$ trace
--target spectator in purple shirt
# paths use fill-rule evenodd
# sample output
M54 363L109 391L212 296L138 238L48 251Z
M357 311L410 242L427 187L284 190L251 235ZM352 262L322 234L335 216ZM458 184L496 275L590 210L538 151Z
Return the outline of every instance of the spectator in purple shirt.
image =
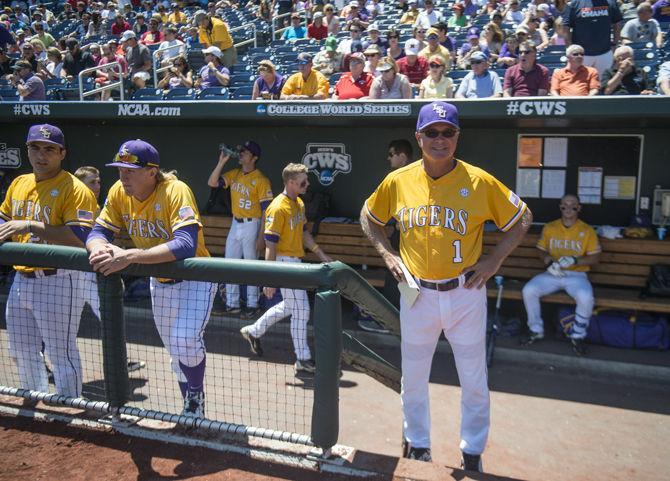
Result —
M42 101L46 100L45 87L43 81L35 75L31 63L24 60L18 60L14 67L15 74L9 77L11 84L17 89L21 101Z
M258 71L259 75L254 83L252 93L252 100L260 98L267 100L272 99L277 101L280 97L282 88L285 82L285 78L277 72L274 64L269 60L262 60L259 64Z
M653 18L659 22L663 23L670 22L670 0L659 0L653 4Z
M203 89L211 87L224 87L228 86L230 80L229 71L222 63L223 53L217 46L211 46L201 51L205 56L206 63L200 70L194 87Z
M526 41L521 44L519 48L519 63L507 69L505 73L503 88L503 96L508 97L533 96L546 96L550 88L550 74L548 69L544 66L536 63L536 47L532 42Z

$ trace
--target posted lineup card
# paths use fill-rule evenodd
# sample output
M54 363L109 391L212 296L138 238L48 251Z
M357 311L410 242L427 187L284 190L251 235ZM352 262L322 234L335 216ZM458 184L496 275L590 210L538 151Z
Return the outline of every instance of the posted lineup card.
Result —
M398 283L398 288L401 294L401 295L408 304L408 307L411 307L414 303L419 294L420 290L419 286L414 278L402 261L400 264L403 274L405 280Z

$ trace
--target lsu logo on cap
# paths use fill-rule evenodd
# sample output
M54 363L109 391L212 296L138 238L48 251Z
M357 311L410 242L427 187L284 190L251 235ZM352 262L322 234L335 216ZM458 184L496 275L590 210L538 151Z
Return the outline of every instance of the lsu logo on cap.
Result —
M434 104L432 107L433 111L441 118L446 118L446 111L443 106L438 104Z
M48 139L49 139L52 133L49 129L44 126L41 126L39 130L43 137L43 138Z

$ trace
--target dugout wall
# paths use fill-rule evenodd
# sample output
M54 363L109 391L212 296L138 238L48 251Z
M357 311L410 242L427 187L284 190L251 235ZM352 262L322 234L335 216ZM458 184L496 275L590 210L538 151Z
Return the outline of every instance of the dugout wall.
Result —
M178 169L180 177L191 186L202 208L210 194L206 181L217 160L219 143L240 144L250 138L259 142L264 152L258 165L271 180L275 194L281 191L281 170L287 162L304 162L310 169L311 190L331 193L331 215L357 218L363 201L388 171L386 156L388 141L404 137L413 143L417 158L419 153L414 137L415 119L424 101L311 103L267 102L239 102L69 102L0 104L0 167L10 176L30 170L24 145L28 125L37 122L48 122L60 125L66 136L69 151L64 168L74 171L80 165L94 165L103 171L103 193L117 179L117 173L104 168L124 140L143 137L159 149L164 169ZM585 136L581 154L588 161L599 147L588 143L589 136L613 138L635 136L640 139L638 151L631 154L639 162L633 211L639 211L641 197L652 197L655 186L670 187L670 172L665 165L670 157L670 97L625 97L510 99L453 101L460 109L462 131L457 156L492 173L512 188L517 188L517 158L520 138L531 136ZM604 198L601 204L590 206L583 212L585 221L594 224L628 225L631 209L618 209L615 204ZM544 222L556 216L554 201L528 199L537 221ZM612 163L624 167L631 155L625 148L612 150ZM600 157L607 175L607 157ZM578 187L567 182L566 192Z

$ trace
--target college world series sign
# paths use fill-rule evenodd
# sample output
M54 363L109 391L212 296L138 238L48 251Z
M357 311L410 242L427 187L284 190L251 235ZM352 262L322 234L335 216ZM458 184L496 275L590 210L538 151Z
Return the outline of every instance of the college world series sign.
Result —
M341 143L308 143L306 146L306 152L302 159L302 163L307 167L309 171L315 174L321 185L326 186L331 185L338 174L347 174L351 172L352 165L351 156L346 153L345 145Z

